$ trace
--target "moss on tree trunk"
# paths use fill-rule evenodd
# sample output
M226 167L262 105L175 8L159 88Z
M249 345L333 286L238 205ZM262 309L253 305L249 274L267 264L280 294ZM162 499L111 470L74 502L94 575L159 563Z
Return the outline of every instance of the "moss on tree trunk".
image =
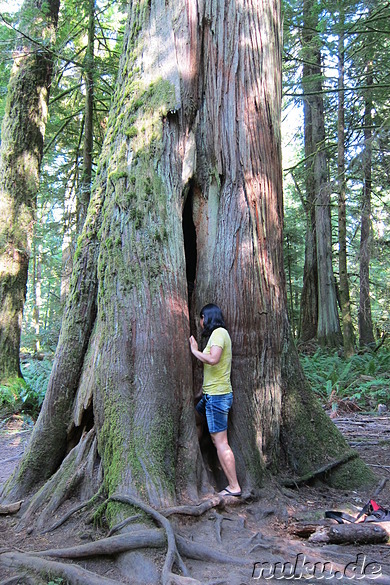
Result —
M26 292L28 268L35 215L37 193L39 185L39 172L43 151L43 145L47 116L48 99L52 70L52 61L50 51L47 47L47 41L53 38L58 16L59 0L51 0L42 8L41 2L26 0L21 11L21 28L24 33L22 46L16 50L7 93L6 104L1 133L0 178L0 381L6 383L7 379L20 376L19 355L22 315ZM29 41L33 36L37 39L36 43Z

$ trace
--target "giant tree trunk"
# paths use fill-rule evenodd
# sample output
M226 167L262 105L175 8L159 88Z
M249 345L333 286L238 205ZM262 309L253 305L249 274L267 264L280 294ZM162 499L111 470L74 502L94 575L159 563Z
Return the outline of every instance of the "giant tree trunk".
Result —
M97 184L76 256L75 269L49 390L25 457L4 491L4 500L19 498L59 469L55 478L70 472L72 447L95 458L92 471L101 463L105 491L110 495L116 492L134 494L159 507L184 499L197 499L203 490L217 485L217 478L206 477L195 429L192 363L188 343L191 324L202 305L212 300L222 306L233 342L233 383L235 399L229 430L242 488L256 493L265 475L265 465L285 468L289 464L297 474L350 450L306 387L289 333L282 253L282 182L280 152L280 7L278 2L247 4L245 10L234 0L198 2L156 0L132 3L122 63L99 168ZM48 490L45 486L31 505L35 509ZM117 504L108 510L111 521L119 512ZM93 455L93 431L97 438L97 455Z
M19 351L23 308L26 294L27 277L39 181L39 170L43 152L43 143L47 118L47 105L52 72L52 61L48 43L53 37L58 18L59 0L50 0L42 7L41 0L26 0L22 8L22 18L20 27L26 36L21 37L22 46L14 52L14 62L8 89L5 114L3 120L1 135L0 182L0 381L5 382L9 378L20 376ZM32 38L37 39L37 43L33 43Z

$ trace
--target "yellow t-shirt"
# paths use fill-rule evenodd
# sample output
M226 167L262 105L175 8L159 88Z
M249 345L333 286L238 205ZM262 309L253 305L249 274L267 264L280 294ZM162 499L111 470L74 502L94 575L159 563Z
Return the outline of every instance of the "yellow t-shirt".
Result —
M220 360L217 364L211 365L204 363L203 388L203 393L214 395L228 394L232 392L232 388L230 378L232 357L231 340L229 334L226 329L220 327L213 331L203 352L210 355L211 347L214 345L222 348L222 352Z

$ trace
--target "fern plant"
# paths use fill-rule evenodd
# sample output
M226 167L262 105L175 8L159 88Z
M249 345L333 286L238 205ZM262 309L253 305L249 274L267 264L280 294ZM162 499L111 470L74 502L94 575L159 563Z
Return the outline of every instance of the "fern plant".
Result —
M366 352L362 354L357 354L348 359L341 358L337 352L330 353L320 349L312 356L302 355L301 362L306 376L313 389L324 403L345 399L354 400L360 407L373 409L379 403L390 403L390 353L385 347L377 352Z
M21 412L30 414L35 418L38 414L44 399L52 366L52 362L48 360L41 361L31 360L21 366L23 378L13 378L7 381L7 385L0 385L0 406L10 407L13 412Z

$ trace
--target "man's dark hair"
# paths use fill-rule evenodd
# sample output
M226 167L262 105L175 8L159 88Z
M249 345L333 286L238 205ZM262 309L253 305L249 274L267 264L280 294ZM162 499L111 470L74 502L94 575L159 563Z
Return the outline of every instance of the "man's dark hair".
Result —
M203 334L209 336L217 328L221 327L226 329L225 322L221 310L217 305L213 304L208 304L202 308L200 312L200 317L204 319L203 326L204 330Z

